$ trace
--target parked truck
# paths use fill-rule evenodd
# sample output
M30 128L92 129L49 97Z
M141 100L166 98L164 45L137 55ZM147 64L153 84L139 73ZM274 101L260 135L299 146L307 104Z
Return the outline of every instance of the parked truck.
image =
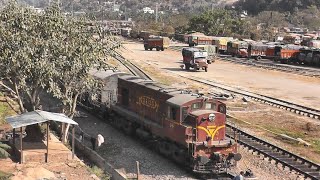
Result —
M190 36L189 35L188 40L189 47L200 45L211 45L213 40L213 37L207 36Z
M155 37L151 36L150 37L144 40L144 49L147 50L151 50L151 52L154 47L157 51L163 51L169 47L170 43L170 39L168 37L154 36Z
M231 41L227 42L227 54L229 54L233 56L234 58L234 56L239 57L248 57L248 46L249 44L245 41L241 41L235 40L237 41Z
M199 69L205 70L206 73L208 69L208 64L207 60L208 54L207 52L196 48L183 48L182 51L183 61L185 69L188 70L191 68L192 68L195 70L201 70Z
M194 47L203 51L207 52L208 56L207 57L207 63L210 64L215 61L215 59L217 56L217 47L214 45L198 45L200 46L196 46Z

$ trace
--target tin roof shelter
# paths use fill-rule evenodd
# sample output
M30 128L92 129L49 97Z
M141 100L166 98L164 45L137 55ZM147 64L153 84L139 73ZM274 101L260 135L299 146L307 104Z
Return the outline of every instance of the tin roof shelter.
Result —
M78 125L78 123L69 118L65 115L60 113L54 113L45 111L37 110L35 111L29 112L19 115L8 117L5 118L8 123L12 126L13 130L13 144L15 144L15 130L16 128L20 128L20 157L20 161L22 164L23 160L23 155L22 134L22 127L35 124L43 123L47 122L47 147L46 158L46 162L48 161L49 145L49 121L54 121L71 124L74 125ZM72 158L74 158L74 128L73 126L72 133Z

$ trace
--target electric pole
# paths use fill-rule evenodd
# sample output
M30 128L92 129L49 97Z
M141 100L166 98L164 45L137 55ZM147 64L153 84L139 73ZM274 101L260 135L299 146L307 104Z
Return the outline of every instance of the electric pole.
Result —
M158 23L158 3L156 3L156 23Z

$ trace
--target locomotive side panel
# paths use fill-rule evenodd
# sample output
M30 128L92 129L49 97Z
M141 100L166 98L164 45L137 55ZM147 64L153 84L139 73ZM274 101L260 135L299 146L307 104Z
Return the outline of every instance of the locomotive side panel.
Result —
M139 84L121 79L119 79L118 95L119 99L118 104L125 108L134 112L139 115L156 123L162 126L162 121L166 114L165 114L167 107L165 101L171 97L170 95L161 92L157 90L151 89L144 85Z

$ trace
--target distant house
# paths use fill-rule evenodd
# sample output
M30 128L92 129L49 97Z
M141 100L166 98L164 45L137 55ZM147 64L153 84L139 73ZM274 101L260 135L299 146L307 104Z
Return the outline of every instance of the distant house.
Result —
M243 21L243 19L247 18L248 14L247 11L242 11L241 15L240 13L240 17Z
M153 10L149 7L144 7L143 10L144 13L154 14L154 10Z
M115 12L119 12L120 10L120 5L116 4L114 4L113 7L113 11Z
M35 12L40 13L44 13L44 9L40 8L36 8L32 6L29 7L35 11Z

